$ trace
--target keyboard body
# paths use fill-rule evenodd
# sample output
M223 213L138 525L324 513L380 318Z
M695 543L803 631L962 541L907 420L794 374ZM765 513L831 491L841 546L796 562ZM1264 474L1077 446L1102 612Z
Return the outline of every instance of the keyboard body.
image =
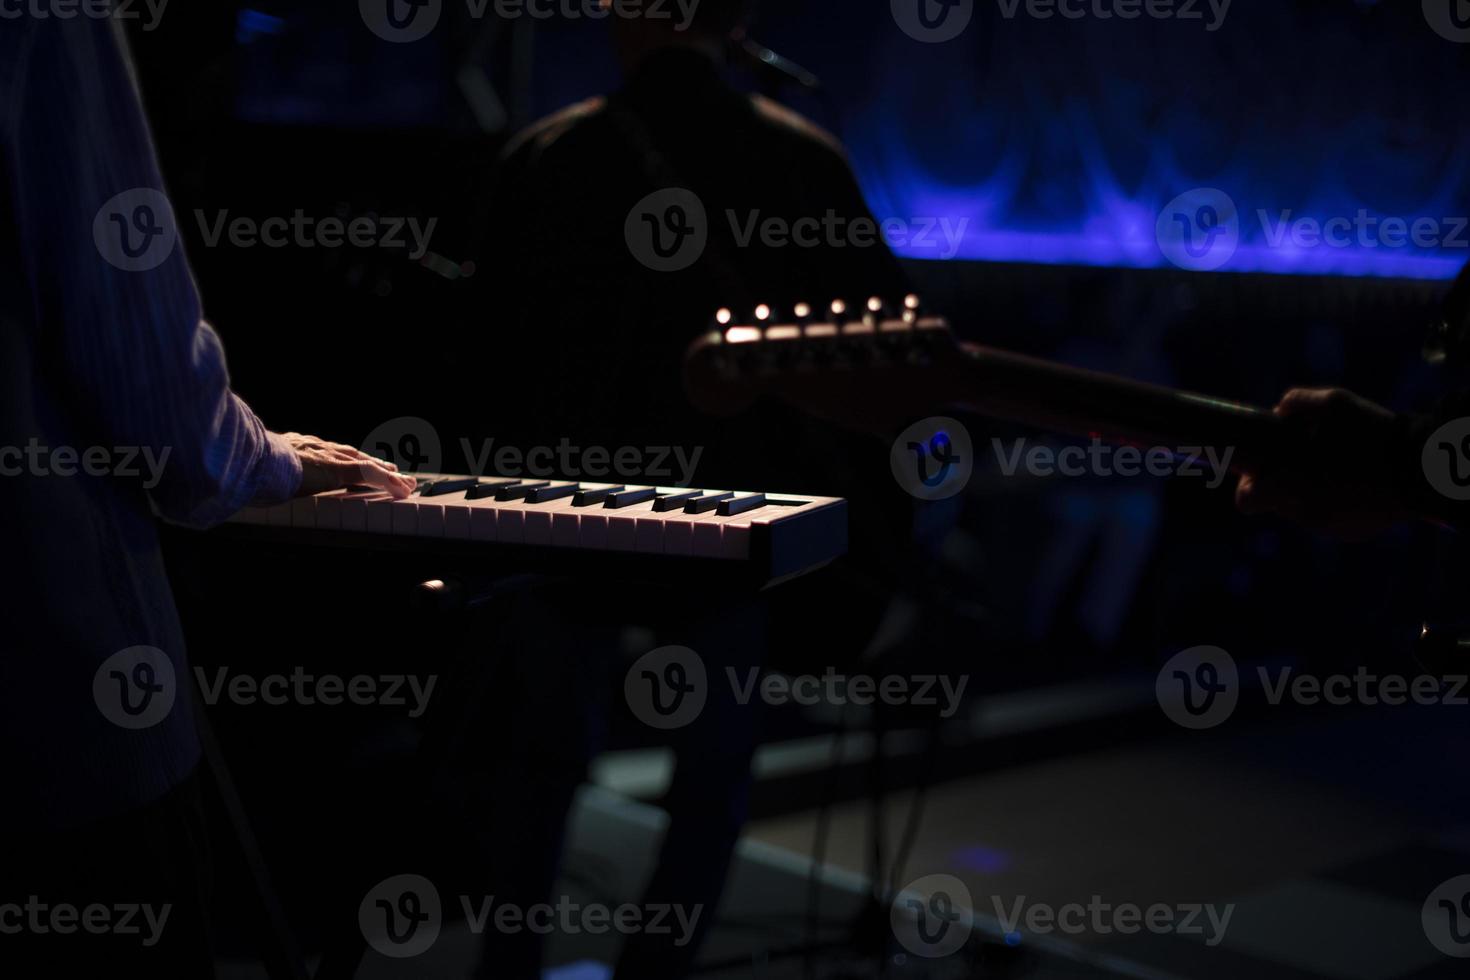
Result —
M246 508L230 521L236 533L325 545L425 552L467 560L481 571L571 571L675 577L712 572L765 586L810 572L845 554L847 546L847 506L840 498L612 485L567 481L425 474L413 496L400 500L374 490L347 489L301 498L270 508Z

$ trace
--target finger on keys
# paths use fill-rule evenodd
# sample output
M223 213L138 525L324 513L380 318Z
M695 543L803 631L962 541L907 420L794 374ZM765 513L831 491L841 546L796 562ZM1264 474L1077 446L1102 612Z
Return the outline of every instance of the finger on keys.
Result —
M391 494L397 499L407 498L415 490L416 480L394 473L383 467L381 461L340 462L343 485L363 485L381 489Z

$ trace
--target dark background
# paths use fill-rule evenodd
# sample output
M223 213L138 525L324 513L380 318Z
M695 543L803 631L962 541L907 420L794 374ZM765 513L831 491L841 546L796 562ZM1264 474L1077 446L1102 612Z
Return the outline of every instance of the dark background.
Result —
M1224 188L1241 206L1326 218L1367 208L1374 214L1446 218L1466 211L1467 128L1459 116L1470 51L1430 31L1419 5L1299 0L1234 6L1220 31L1176 20L1131 22L1006 20L994 4L977 4L972 27L952 44L921 45L895 29L886 4L765 3L752 33L823 77L824 93L787 92L793 103L842 135L877 216L969 218L963 260L909 262L929 301L975 339L1268 405L1290 384L1344 384L1396 408L1426 407L1452 381L1421 364L1417 351L1459 250L1319 249L1304 258L1246 243L1221 273L1175 271L1152 244L1153 213L1177 193L1206 184ZM194 220L182 222L210 316L227 341L236 386L270 424L357 442L384 420L411 414L431 420L452 452L460 437L513 439L514 413L495 404L497 381L551 368L496 359L497 330L495 269L475 266L477 235L514 236L517 229L474 226L505 138L542 113L617 84L603 22L472 20L450 2L438 31L417 44L385 44L364 29L354 3L173 7L155 32L132 31L141 79L177 209L252 215L406 214L440 218L428 264L381 251L205 248ZM1272 522L1237 519L1226 490L1208 492L1194 481L1021 482L980 476L951 549L960 588L972 595L998 679L1090 667L1151 667L1163 650L1204 638L1227 645L1236 637L1261 655L1397 657L1423 608L1439 609L1445 586L1431 574L1435 533L1419 529L1347 551ZM977 445L1008 431L976 430ZM324 363L345 381L324 382Z
M908 271L929 302L970 339L1269 406L1291 384L1344 385L1400 410L1424 409L1461 380L1424 364L1419 349L1462 250L1269 250L1251 236L1223 271L1197 274L1170 267L1153 241L1154 218L1164 203L1195 186L1221 187L1249 214L1259 208L1321 218L1358 213L1447 219L1470 210L1470 134L1462 114L1470 51L1430 31L1418 2L1238 1L1217 33L1197 23L1005 20L993 3L976 3L974 26L950 45L921 45L896 30L886 2L765 2L753 34L822 77L824 93L784 92L792 104L841 136L877 216L968 218L971 230L956 261L906 255ZM171 8L156 32L130 32L174 207L253 216L391 214L440 219L428 263L381 251L206 248L192 219L181 222L209 315L227 343L235 386L270 425L357 443L387 419L428 418L452 453L461 437L516 442L517 408L496 397L555 365L505 362L494 296L517 288L477 255L481 236L513 241L519 230L476 226L505 140L538 116L617 84L604 23L469 22L455 2L430 40L390 46L364 29L354 3L262 2L249 9L219 1ZM1443 531L1408 527L1366 544L1338 545L1274 520L1238 517L1228 487L1209 490L1199 480L1006 480L992 466L978 471L938 555L953 625L913 671L973 674L975 696L1089 679L1138 681L1146 694L1162 661L1200 643L1226 647L1243 665L1292 663L1318 671L1412 672L1411 643L1423 618L1463 620L1465 550ZM216 717L231 746L272 852L306 855L286 884L306 895L333 869L354 873L354 854L311 853L312 841L347 841L352 806L390 821L415 804L352 746L357 727L317 731L311 718L231 719L227 708ZM1077 745L1071 731L941 762L946 775ZM815 779L756 789L757 816L814 805ZM377 637L432 669L440 652L415 648L413 623L389 622ZM1106 729L1109 742L1168 728L1154 706ZM218 581L178 581L186 616L207 617ZM291 605L342 615L312 593L313 570L293 568ZM373 663L352 643L321 658L347 672ZM975 445L1037 433L973 422ZM821 724L791 717L774 720L771 736L799 735ZM250 653L292 665L301 660L286 643ZM1414 810L1423 785L1406 777L1401 805ZM190 655L208 665L222 654L196 644ZM865 792L861 774L839 789L853 799ZM1305 771L1311 760L1293 757L1278 764ZM622 739L641 737L623 718Z

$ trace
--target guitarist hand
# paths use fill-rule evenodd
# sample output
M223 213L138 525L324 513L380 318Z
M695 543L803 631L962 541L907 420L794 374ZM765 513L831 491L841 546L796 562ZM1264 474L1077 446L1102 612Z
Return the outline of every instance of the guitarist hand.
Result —
M1240 512L1250 515L1274 513L1328 534L1350 540L1363 540L1396 524L1420 516L1410 504L1408 489L1416 478L1417 454L1409 450L1406 418L1343 389L1291 389L1274 409L1290 433L1284 443L1292 447L1282 458L1261 465L1241 477L1235 495Z

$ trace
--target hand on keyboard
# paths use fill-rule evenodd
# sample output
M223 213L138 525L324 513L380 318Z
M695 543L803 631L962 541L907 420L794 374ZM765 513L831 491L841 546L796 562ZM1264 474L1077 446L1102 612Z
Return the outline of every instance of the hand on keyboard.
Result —
M398 474L396 465L368 455L355 448L296 433L285 433L284 437L296 452L302 465L303 477L298 496L308 496L348 486L367 486L385 491L400 499L408 496L415 488L415 478Z

